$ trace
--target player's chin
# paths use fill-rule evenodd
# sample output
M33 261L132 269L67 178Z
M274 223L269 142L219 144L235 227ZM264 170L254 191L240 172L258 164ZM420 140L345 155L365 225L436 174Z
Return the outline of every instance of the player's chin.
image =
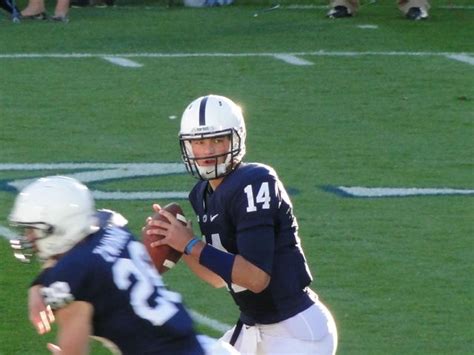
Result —
M217 162L214 158L213 160L206 160L199 162L199 166L202 168L206 168L213 167L217 164Z

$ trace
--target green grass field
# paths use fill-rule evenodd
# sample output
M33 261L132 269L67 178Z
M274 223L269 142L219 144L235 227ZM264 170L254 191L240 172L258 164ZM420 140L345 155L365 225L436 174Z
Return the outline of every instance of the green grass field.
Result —
M472 0L434 0L429 20L422 22L405 21L392 1L364 2L359 14L352 19L326 20L323 0L279 1L281 8L254 16L255 12L277 3L269 1L241 1L227 8L191 9L178 6L167 8L167 1L117 0L117 7L72 9L70 24L31 21L13 25L2 12L0 22L0 233L9 234L7 217L16 193L8 182L54 174L75 174L106 169L73 165L71 169L56 163L120 164L180 163L177 135L180 114L192 99L211 92L226 95L241 103L248 124L247 161L260 161L274 166L292 195L304 248L315 279L313 286L335 314L340 335L339 354L470 354L474 352L474 266L473 220L474 12ZM54 333L40 338L28 322L26 302L27 287L38 270L38 264L22 265L13 259L6 239L0 237L0 355L48 354L45 343L54 339ZM214 289L193 277L183 264L163 276L169 287L182 293L189 308L223 324L233 324L239 315L226 291ZM180 171L173 174L101 178L90 183L92 189L104 192L189 191L195 180ZM349 198L330 192L326 187L348 186L471 190L471 195L438 195L403 197ZM176 198L100 199L97 205L124 213L137 235L154 201L164 204ZM197 324L199 331L217 337L221 333L209 325ZM137 68L114 64L110 58L131 61ZM180 200L188 216L193 216L187 200ZM92 353L108 353L96 345ZM36 171L31 164L42 164Z

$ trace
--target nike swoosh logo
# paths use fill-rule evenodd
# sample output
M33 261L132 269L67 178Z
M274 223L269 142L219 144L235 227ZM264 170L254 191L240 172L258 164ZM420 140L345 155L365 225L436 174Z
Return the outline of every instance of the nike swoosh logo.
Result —
M211 215L210 218L211 223L213 220L219 216L219 214L214 214L216 215Z

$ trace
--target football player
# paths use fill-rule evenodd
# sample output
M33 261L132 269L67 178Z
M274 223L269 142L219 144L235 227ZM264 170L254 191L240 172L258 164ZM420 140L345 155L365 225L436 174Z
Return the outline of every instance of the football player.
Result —
M39 179L24 188L17 197L9 218L12 225L21 229L24 238L11 243L17 253L29 244L46 266L30 290L30 318L40 334L48 332L53 322L58 324L57 344L47 344L51 353L84 354L88 352L90 335L102 339L115 354L204 354L204 350L193 328L192 320L181 302L181 295L166 289L160 276L153 266L143 244L136 240L126 227L127 221L120 214L107 210L95 211L93 196L87 187L74 179L61 176L54 176ZM210 346L216 346L207 339L203 340Z
M244 163L246 132L244 120L240 107L227 97L208 95L192 101L182 115L179 138L183 160L188 171L199 180L190 193L189 200L197 216L203 239L194 237L190 223L185 227L170 213L154 204L154 209L163 214L169 222L148 219L149 234L160 234L166 237L151 244L155 246L167 244L184 254L183 259L195 274L215 287L226 287L241 311L237 325L222 337L243 353L258 354L288 353L295 354L335 354L337 346L337 332L335 322L330 312L309 287L312 280L298 234L298 226L288 194L274 169L267 165L255 163Z

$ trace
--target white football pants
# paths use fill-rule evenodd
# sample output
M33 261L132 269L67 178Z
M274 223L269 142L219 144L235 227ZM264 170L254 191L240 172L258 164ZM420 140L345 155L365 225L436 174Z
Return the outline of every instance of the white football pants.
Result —
M244 324L234 347L242 354L254 355L287 354L293 354L334 355L336 352L338 340L336 324L329 310L321 302L317 301L314 305L302 312L288 319L278 323L268 325L262 324L257 324L254 326L247 326ZM226 342L229 342L235 327L225 333L221 339Z
M206 355L239 355L240 353L233 347L229 344L219 339L215 339L205 335L198 335L197 338L204 350Z

